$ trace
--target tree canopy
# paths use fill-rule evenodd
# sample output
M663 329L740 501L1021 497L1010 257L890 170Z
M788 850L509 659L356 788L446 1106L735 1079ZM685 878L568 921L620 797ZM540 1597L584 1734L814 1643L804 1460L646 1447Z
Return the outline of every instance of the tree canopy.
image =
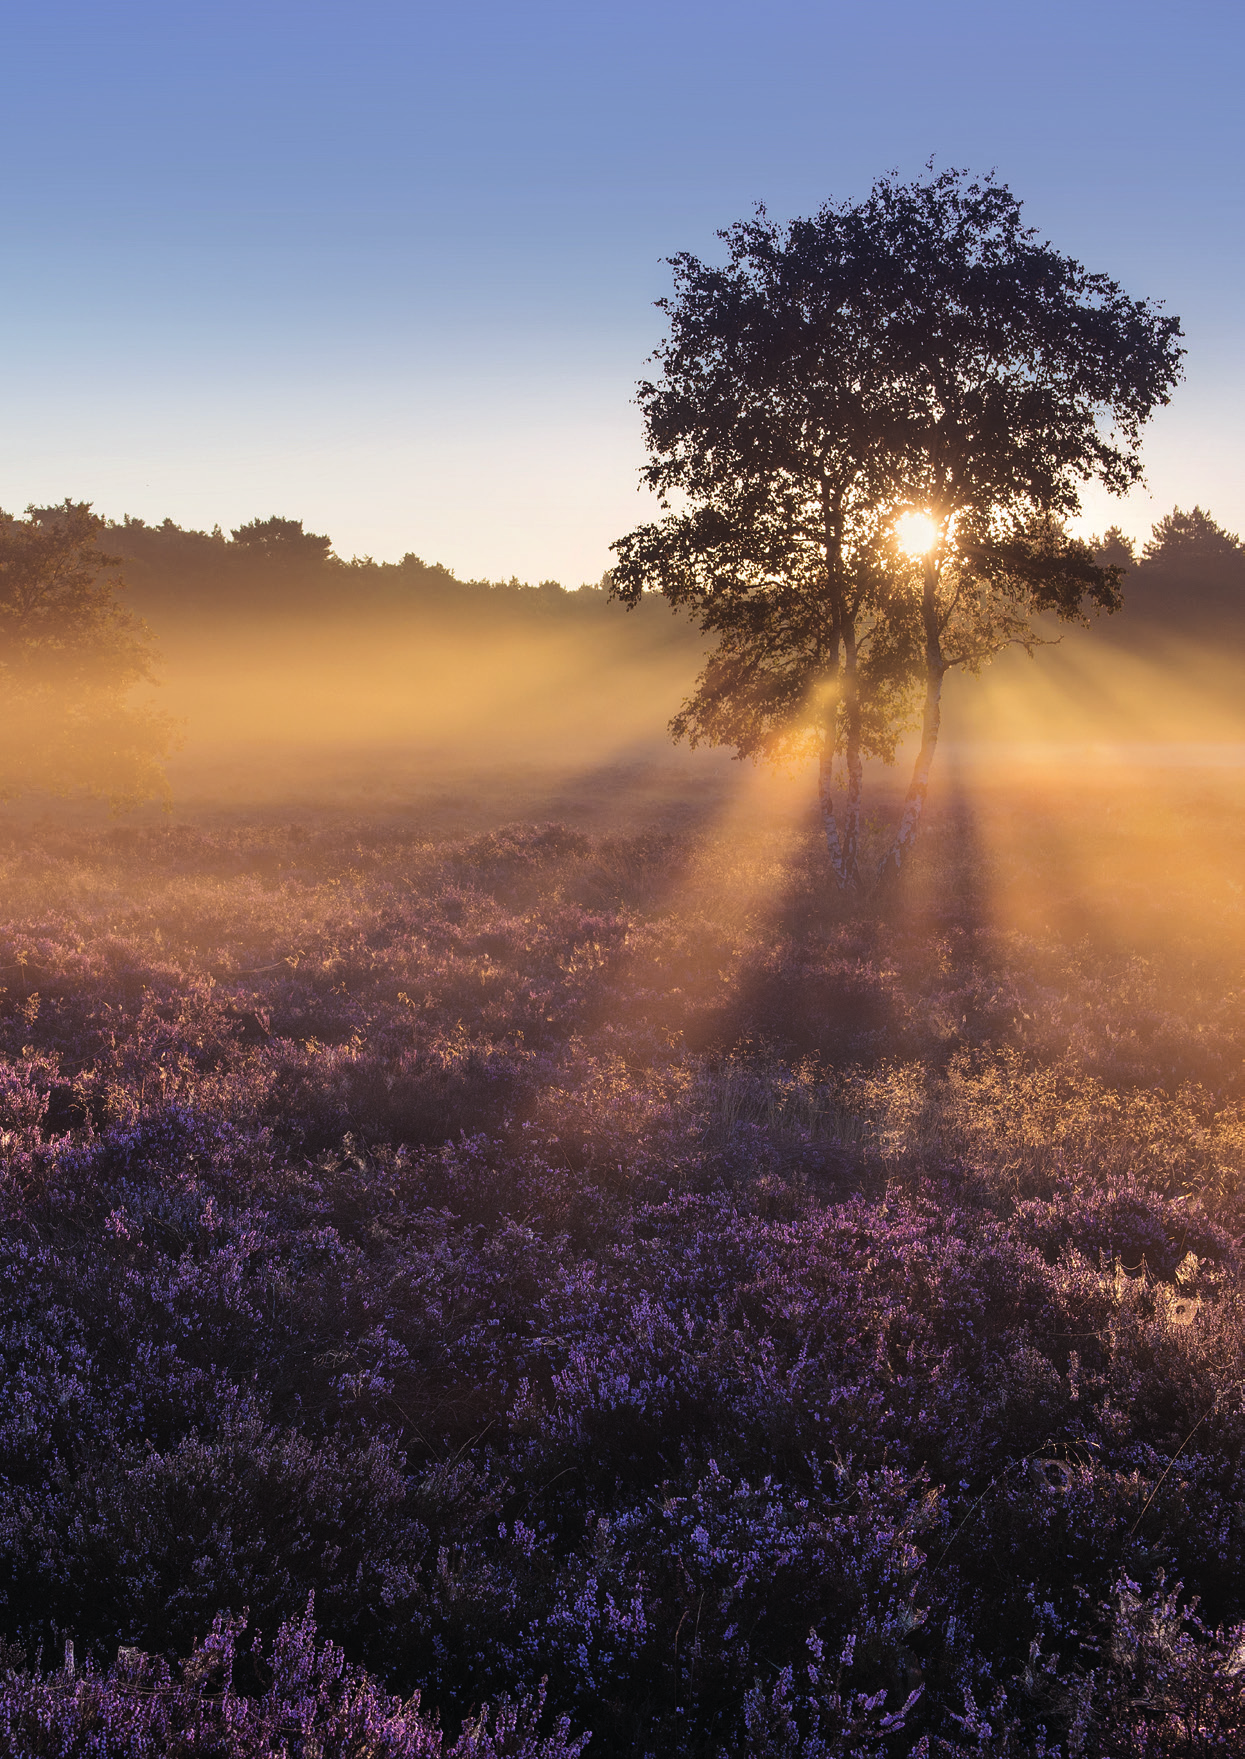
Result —
M331 539L327 536L304 531L303 522L278 516L262 520L257 518L233 530L231 534L234 542L273 561L302 564L327 562L331 553Z
M102 524L87 504L67 500L57 507L29 508L24 519L0 511L0 692L5 704L4 731L0 739L0 799L37 787L64 794L78 790L109 798L116 807L168 794L161 762L174 738L174 724L166 715L128 700L135 685L154 682L152 636L146 625L117 601L117 559L97 547Z
M1180 322L1037 239L1007 187L954 170L908 184L882 178L861 203L826 204L815 216L779 227L763 211L723 232L727 262L713 266L685 252L672 259L675 295L660 302L670 329L654 358L661 372L638 387L650 460L642 473L665 512L617 541L613 591L630 605L656 589L718 639L695 691L671 724L674 735L733 745L741 757L820 751L823 823L840 884L856 886L863 757L891 758L924 693L921 752L888 868L896 870L919 822L938 733L942 680L953 666L973 671L1004 645L1037 641L1033 618L1045 610L1067 619L1119 605L1119 572L1064 532L1088 478L1122 493L1140 478L1140 429L1179 377ZM923 519L921 543L903 542L902 516ZM846 787L835 815L836 759Z
M1127 588L1131 628L1125 630L1125 638L1169 643L1173 637L1199 641L1239 640L1241 620L1245 613L1245 546L1199 505L1187 511L1177 507L1157 521L1139 556L1133 544L1116 526L1092 541L1097 561L1120 567L1128 576Z
M1203 567L1225 562L1239 564L1243 554L1240 539L1227 531L1199 506L1195 505L1189 513L1177 508L1157 522L1143 551L1145 561L1171 567Z

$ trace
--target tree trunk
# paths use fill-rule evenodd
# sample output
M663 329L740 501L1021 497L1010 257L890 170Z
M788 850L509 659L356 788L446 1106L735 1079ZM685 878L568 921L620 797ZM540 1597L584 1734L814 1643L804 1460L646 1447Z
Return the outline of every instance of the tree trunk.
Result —
M925 560L922 608L925 637L926 687L921 743L896 833L879 869L878 884L884 888L898 879L916 838L923 815L940 728L942 687L947 669L942 650L937 597L939 566L932 557Z
M830 608L830 640L833 650L836 688L827 711L819 768L818 792L822 824L839 891L855 891L860 887L859 838L863 772L861 758L861 721L856 630L856 604L848 602L843 572L843 518L841 500L832 490L829 480L823 477L821 485L827 591ZM835 815L833 797L833 766L838 730L838 707L841 700L844 710L844 751L847 774L842 830Z
M844 883L843 851L834 807L833 792L833 760L834 756L833 725L827 728L819 758L818 797L822 827L836 882L842 890Z
M857 664L858 658L854 627L850 619L845 619L844 697L845 717L845 755L847 782L844 810L841 889L855 891L860 887L859 853L861 808L863 787L863 766L861 754L861 709Z
M818 794L822 826L837 885L844 892L859 890L861 882L859 860L863 773L861 750L861 716L854 640L848 639L848 659L841 680L844 709L844 750L846 770L846 787L843 800L841 829L834 805L833 767L837 726L837 705L833 706L827 715L819 761Z

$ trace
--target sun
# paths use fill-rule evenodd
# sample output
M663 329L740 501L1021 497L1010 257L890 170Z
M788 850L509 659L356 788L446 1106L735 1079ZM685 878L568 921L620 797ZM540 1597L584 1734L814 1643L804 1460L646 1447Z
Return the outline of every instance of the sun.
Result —
M921 556L928 552L938 540L939 532L938 527L931 515L925 512L913 511L903 515L896 521L894 529L900 549L909 556Z

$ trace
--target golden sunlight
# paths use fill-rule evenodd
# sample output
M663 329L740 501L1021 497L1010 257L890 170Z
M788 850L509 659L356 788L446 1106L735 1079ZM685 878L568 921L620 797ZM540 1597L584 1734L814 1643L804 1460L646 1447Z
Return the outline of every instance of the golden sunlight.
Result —
M900 549L907 555L915 557L926 554L937 542L939 534L938 526L930 514L926 512L914 511L903 515L895 523L895 533Z

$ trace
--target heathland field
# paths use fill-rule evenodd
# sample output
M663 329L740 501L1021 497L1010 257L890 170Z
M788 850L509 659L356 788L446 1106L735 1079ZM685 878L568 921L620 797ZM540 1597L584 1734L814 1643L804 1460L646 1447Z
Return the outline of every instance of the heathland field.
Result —
M615 1755L1165 1754L1238 1751L1245 1738L1245 1311L1236 1243L1245 1230L1245 771L1231 765L1063 754L993 766L947 759L917 867L889 902L840 903L813 828L805 778L775 783L716 766L604 768L585 781L491 772L487 788L434 776L413 810L221 809L126 827L80 817L12 820L0 845L0 1127L4 1131L0 1598L10 1666L59 1664L65 1638L98 1670L97 1726L165 1716L152 1753L211 1723L213 1658L233 1645L246 1694L227 1715L273 1719L269 1733L194 1751L280 1752L294 1679L323 1754L439 1751L432 1714L461 1753ZM53 1752L64 1689L13 1673L3 1712L33 1752ZM312 1648L316 1629L377 1684Z

